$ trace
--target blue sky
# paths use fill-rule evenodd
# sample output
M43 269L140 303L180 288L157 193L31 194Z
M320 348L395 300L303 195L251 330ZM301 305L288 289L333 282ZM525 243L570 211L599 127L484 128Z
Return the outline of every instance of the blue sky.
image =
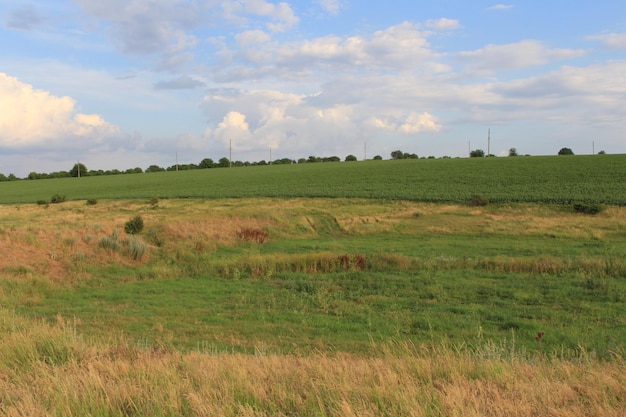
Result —
M293 1L247 0L66 0L32 1L0 0L0 173L26 176L30 172L68 171L78 159L90 169L123 169L180 163L199 163L202 159L227 157L230 142L234 160L259 161L271 158L356 155L359 159L380 155L387 159L394 149L426 156L466 157L469 149L487 149L487 129L491 129L491 153L504 156L514 147L520 154L553 155L566 146L578 154L626 152L626 9L624 1L522 1L502 3L491 1L441 0L436 2L329 0Z

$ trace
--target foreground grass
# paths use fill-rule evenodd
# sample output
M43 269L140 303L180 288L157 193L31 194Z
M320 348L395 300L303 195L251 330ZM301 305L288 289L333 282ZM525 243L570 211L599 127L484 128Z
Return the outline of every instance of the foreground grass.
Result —
M262 354L250 355L197 352L183 353L161 349L146 350L130 347L122 342L105 346L89 344L76 335L73 325L60 320L53 326L32 323L0 309L0 328L3 334L3 343L0 347L0 414L8 416L84 416L365 416L623 416L626 411L626 370L623 356L606 363L588 357L583 353L567 361L541 355L529 361L502 347L486 345L474 350L457 350L441 345L398 343L372 344L373 355L336 354L320 353L305 356Z

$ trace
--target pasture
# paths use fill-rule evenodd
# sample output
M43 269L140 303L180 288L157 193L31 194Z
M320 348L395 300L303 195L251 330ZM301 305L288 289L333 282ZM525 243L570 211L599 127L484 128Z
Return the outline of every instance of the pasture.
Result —
M0 240L3 256L0 265L0 412L7 415L337 415L537 415L622 415L626 407L626 208L624 155L591 157L497 158L474 160L378 161L239 168L0 183ZM602 203L605 209L594 216L573 211L575 202ZM125 222L138 214L144 219L145 228L135 236L124 233ZM33 203L58 192L71 201L43 206ZM475 193L490 201L481 207L467 204Z

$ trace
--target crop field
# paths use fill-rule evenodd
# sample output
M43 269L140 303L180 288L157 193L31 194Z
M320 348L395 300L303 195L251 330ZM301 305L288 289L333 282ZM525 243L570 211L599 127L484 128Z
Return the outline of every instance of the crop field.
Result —
M621 154L584 157L535 157L303 164L0 183L0 415L194 416L489 416L584 415L623 416L626 408L626 158ZM35 204L57 193L69 200L56 204ZM576 202L600 208L592 214L575 211ZM131 233L126 225L139 215L144 227Z
M285 198L308 197L353 198L373 198L433 202L465 202L473 195L480 195L494 202L533 202L565 204L580 201L592 201L626 206L626 155L591 155L587 156L564 156L491 158L437 159L320 163L204 169L199 170L92 177L0 182L0 203L28 203L48 199L55 194L60 194L71 200L147 198L154 196L161 198L227 198L274 197Z

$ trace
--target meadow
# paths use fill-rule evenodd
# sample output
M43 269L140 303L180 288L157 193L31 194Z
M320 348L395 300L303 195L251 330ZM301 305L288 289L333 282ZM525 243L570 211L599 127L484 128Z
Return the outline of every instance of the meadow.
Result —
M459 160L382 161L227 169L4 183L0 211L0 335L0 414L6 415L199 416L321 415L346 416L623 415L626 410L626 212L623 202L624 156L605 155L596 157ZM508 165L508 170L529 173L546 164L541 176L491 178ZM602 205L603 211L593 215L574 211L576 201ZM125 233L125 223L140 214L146 227L138 234ZM448 190L428 191L427 177L447 177ZM57 192L68 196L68 202L41 205L33 203ZM585 172L578 185L565 180L575 172ZM488 205L472 205L474 194L483 195ZM358 195L377 191L385 196Z

